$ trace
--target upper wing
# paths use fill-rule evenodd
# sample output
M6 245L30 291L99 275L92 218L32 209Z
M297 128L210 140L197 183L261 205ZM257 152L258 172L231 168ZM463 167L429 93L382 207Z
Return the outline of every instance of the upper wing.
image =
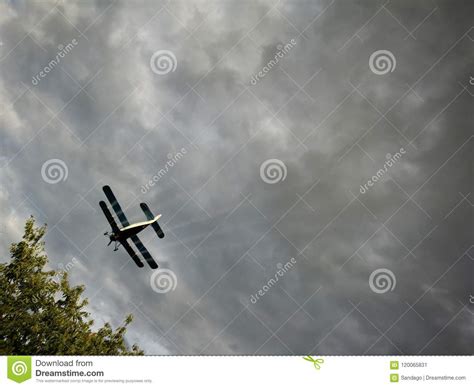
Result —
M119 229L115 221L106 204L104 201L100 201L99 204L112 229L113 232L117 232Z
M123 240L124 241L120 241L121 244L134 261L138 267L143 267L144 265L140 259L138 257L135 252L132 248L127 241Z
M131 237L131 239L134 243L145 259L151 268L154 269L158 268L158 265L154 260L151 255L142 243L140 239L139 239L137 235L135 235Z
M121 208L110 187L106 185L102 188L107 198L111 204L121 223L124 227L128 226L130 224Z
M154 219L154 215L153 214L149 208L146 203L140 203L140 206L142 210L145 214L148 220L152 220ZM164 238L164 233L160 226L159 226L158 222L155 222L151 224L153 228L157 234L159 238Z

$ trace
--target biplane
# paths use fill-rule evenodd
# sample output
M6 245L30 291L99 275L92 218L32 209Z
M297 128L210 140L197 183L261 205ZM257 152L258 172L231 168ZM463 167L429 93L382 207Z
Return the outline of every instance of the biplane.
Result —
M122 245L139 268L145 266L127 240L130 239L134 244L145 260L152 269L158 268L158 265L138 237L137 234L150 225L152 226L159 238L164 238L164 233L157 221L161 218L161 214L154 216L145 202L139 204L147 219L147 221L130 224L110 187L106 185L103 190L115 213L122 226L123 227L119 227L104 201L100 201L99 204L112 230L111 232L106 232L103 234L109 236L110 241L107 246L114 242L114 251L117 251L119 246Z

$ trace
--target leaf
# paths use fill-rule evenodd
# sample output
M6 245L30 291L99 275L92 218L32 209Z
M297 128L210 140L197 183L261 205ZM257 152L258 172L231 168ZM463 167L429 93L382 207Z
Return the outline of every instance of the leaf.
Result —
M46 271L44 267L48 264L48 258L44 250L44 244L41 240L46 232L46 226L36 227L34 218L30 217L26 222L22 241L11 244L10 250L11 260L5 264L0 264L0 354L57 355L135 355L144 353L137 345L127 346L125 339L126 328L133 321L131 316L125 317L123 325L114 330L109 322L95 332L92 329L94 323L86 309L88 301L81 296L85 289L83 285L75 286L70 285L67 274L58 275L57 271Z

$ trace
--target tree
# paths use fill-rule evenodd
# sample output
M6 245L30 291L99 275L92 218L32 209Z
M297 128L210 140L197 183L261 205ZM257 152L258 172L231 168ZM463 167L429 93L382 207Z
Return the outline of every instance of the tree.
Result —
M46 225L36 228L34 218L30 217L26 222L22 242L10 244L11 262L0 265L0 354L21 355L139 355L144 353L136 344L129 348L124 338L127 327L132 321L132 316L128 314L123 324L114 331L108 322L95 333L92 329L93 321L86 309L89 300L81 298L85 286L70 286L67 272L49 271L43 270L49 259L44 251L44 244L41 240L46 231Z

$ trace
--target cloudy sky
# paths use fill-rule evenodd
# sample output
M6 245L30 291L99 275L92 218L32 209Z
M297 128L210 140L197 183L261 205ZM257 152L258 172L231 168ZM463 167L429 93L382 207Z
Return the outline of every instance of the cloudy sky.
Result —
M90 310L99 325L109 320L116 327L129 312L136 318L126 337L151 354L469 354L474 340L472 303L474 249L472 243L472 133L474 85L473 1L278 1L102 1L60 2L11 0L0 2L1 253L3 262L8 260L8 244L21 238L24 221L31 214L50 227L45 241L52 269L68 268L73 284L85 284ZM103 234L109 227L98 205L104 184L110 184L132 222L145 219L138 204L145 201L161 217L166 239L158 240L152 229L139 235L162 268L173 272L171 291L158 294L151 268L137 268L122 248L114 253Z

